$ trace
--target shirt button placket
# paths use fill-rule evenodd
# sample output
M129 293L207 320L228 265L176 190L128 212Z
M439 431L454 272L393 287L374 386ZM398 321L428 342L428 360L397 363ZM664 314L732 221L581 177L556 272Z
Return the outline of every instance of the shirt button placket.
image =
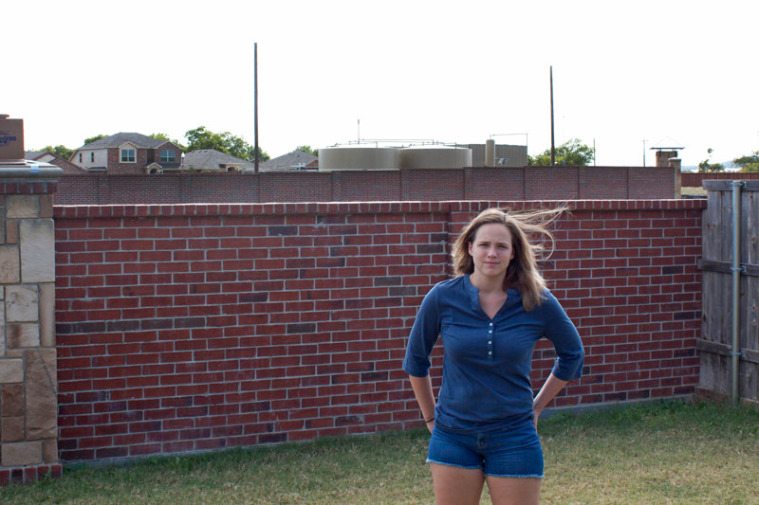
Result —
M488 355L492 360L493 352L493 323L492 320L489 324L488 331Z

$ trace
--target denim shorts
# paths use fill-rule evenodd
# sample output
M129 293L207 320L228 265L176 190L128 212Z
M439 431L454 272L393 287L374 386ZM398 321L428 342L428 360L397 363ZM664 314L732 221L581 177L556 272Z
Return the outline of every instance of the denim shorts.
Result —
M544 465L542 449L539 438L531 419L516 426L511 426L506 431L488 431L484 432L456 430L436 425L430 439L427 462L456 467L481 470L484 475L497 477L542 478Z

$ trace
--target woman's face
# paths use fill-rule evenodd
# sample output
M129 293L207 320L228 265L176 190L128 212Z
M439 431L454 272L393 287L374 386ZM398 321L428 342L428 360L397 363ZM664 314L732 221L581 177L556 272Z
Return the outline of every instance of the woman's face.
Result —
M468 251L473 260L475 273L489 277L496 277L505 275L507 269L514 256L511 233L505 225L497 223L481 225L476 232L473 241L469 243Z

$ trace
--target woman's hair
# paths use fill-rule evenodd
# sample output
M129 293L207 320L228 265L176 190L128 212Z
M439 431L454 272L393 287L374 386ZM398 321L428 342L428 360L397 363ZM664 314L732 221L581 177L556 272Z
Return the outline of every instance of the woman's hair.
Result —
M547 258L553 251L554 239L547 226L565 211L565 207L550 210L542 210L514 213L496 208L486 209L465 226L453 246L453 264L456 275L466 275L474 272L474 263L469 251L469 245L474 241L478 229L485 224L503 224L511 233L514 256L509 265L504 280L504 289L515 288L521 293L524 310L529 311L541 303L545 282L537 267L538 253L544 250L539 237L550 240L551 246ZM531 243L530 238L534 238L537 242Z

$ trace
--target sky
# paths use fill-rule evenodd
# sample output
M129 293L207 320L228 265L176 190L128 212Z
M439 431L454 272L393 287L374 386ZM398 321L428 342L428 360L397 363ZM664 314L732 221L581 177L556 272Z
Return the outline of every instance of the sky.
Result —
M24 120L26 149L62 144L74 149L92 135L122 132L165 133L182 143L186 131L202 126L217 132L229 132L254 144L253 47L257 42L259 146L271 156L284 154L303 144L318 148L369 139L426 140L448 143L483 143L492 136L497 143L526 144L532 156L550 148L550 101L549 68L553 67L555 142L557 146L575 137L595 148L597 165L654 165L653 147L682 146L682 165L697 165L712 147L712 162L723 162L759 149L759 70L755 29L759 3L746 0L571 1L327 0L214 1L134 0L127 2L75 0L25 0L4 3L0 10L0 112Z

